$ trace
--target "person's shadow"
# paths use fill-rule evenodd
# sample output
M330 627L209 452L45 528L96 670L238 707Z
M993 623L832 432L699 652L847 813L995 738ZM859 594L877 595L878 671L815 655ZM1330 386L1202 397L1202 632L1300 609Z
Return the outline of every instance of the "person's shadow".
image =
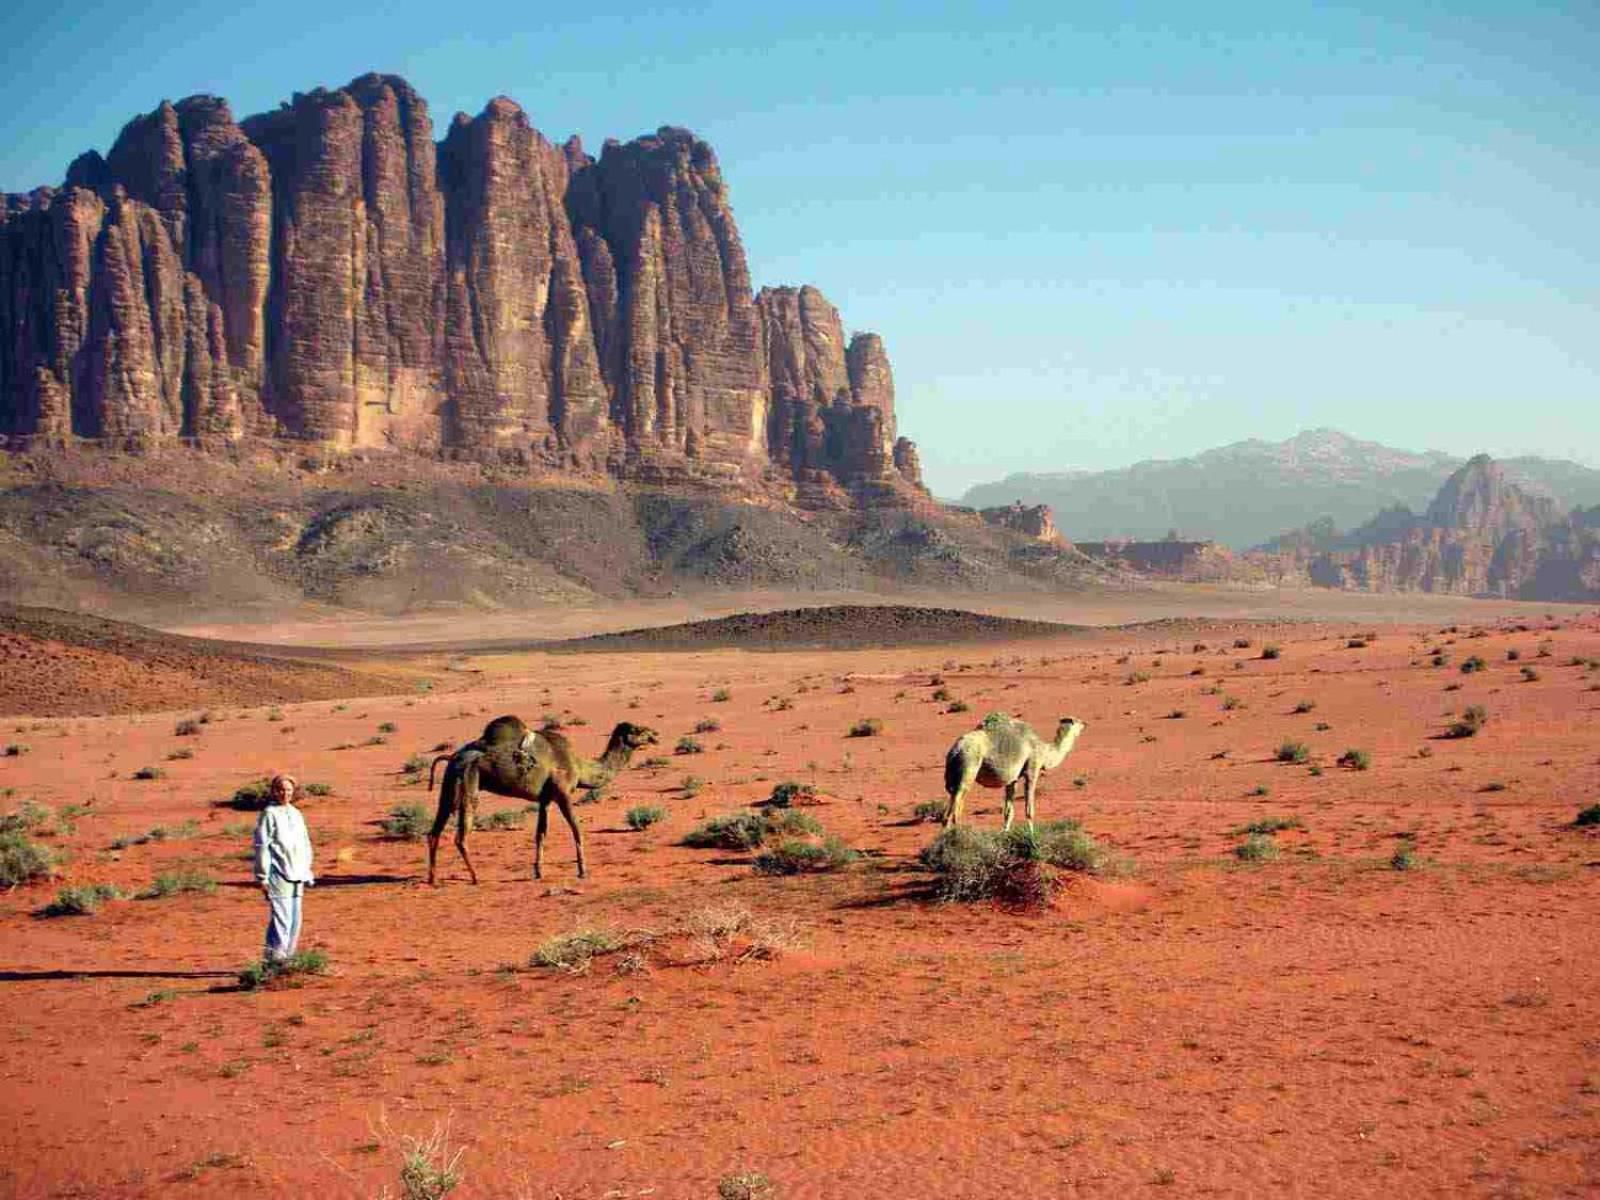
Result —
M0 983L11 983L37 981L51 981L104 978L109 979L191 979L236 978L238 971L203 971L123 969L94 970L54 969L38 971L22 971L0 970Z

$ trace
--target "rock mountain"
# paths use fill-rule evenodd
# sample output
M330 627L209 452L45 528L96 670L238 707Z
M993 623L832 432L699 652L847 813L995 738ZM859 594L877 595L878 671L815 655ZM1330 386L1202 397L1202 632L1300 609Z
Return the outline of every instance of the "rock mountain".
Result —
M558 146L543 138L513 101L495 98L476 118L457 113L438 141L425 101L402 79L369 74L340 89L297 94L277 110L236 121L223 99L195 95L130 121L105 157L91 150L70 165L63 186L5 196L0 216L0 431L10 445L51 445L86 438L133 446L283 437L347 448L389 447L658 482L689 480L778 493L812 508L914 500L922 493L915 446L897 435L892 372L882 340L868 332L847 339L837 310L813 287L754 290L724 181L711 146L676 127L587 154L576 138Z
M1354 438L1334 430L1319 428L1278 443L1250 440L1212 449L1191 458L1147 461L1114 471L1016 475L968 490L962 502L979 508L1009 503L1048 504L1062 533L1075 540L1158 539L1174 528L1189 537L1212 538L1238 550L1261 543L1282 531L1326 517L1339 528L1353 528L1381 509L1402 505L1420 512L1464 460L1437 452L1414 453ZM1501 463L1507 478L1525 489L1553 497L1563 509L1600 504L1600 472L1574 463L1535 458L1514 458Z
M1451 475L1420 515L1403 506L1386 509L1349 534L1342 534L1326 519L1266 544L1258 558L1279 564L1282 579L1330 587L1372 591L1417 591L1575 601L1600 599L1600 507L1562 512L1553 500L1514 484L1499 464L1480 454Z

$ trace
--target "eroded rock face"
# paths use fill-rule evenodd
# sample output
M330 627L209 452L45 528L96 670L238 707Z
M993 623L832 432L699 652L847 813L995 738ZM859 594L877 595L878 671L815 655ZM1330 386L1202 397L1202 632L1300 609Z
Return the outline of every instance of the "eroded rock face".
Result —
M880 338L860 333L847 343L838 314L816 288L751 290L748 267L715 153L692 133L672 127L589 156L575 138L559 148L544 139L514 102L499 97L474 119L459 114L437 144L427 105L401 78L367 74L341 89L297 94L276 111L235 122L224 100L197 95L130 121L105 158L90 151L71 164L63 189L7 196L0 217L0 430L22 443L87 437L134 445L173 439L289 436L341 447L392 446L650 478L695 480L881 495L921 492L915 446L896 436L892 372Z
M1422 516L1391 508L1349 535L1328 537L1332 546L1290 545L1275 557L1287 566L1285 577L1328 587L1376 591L1414 591L1552 599L1584 600L1600 595L1600 539L1580 511L1564 517L1549 499L1531 494L1507 481L1498 465L1480 455L1451 475Z

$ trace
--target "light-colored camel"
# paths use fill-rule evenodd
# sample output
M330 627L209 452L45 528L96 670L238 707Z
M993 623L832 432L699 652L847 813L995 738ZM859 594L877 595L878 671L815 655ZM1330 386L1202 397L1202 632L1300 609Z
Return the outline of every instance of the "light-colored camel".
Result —
M1041 774L1060 765L1086 728L1086 723L1071 717L1062 718L1053 743L1044 741L1028 724L1003 712L989 713L978 728L961 736L948 750L945 763L945 786L950 798L942 822L947 829L959 821L965 796L975 782L989 788L1004 788L1003 827L1009 831L1013 821L1014 789L1020 777L1024 785L1025 813L1030 829L1034 824L1036 791Z
M479 881L466 848L475 813L478 790L538 804L533 878L541 879L543 846L548 826L548 807L554 802L568 823L575 839L578 878L587 875L582 831L571 806L578 789L600 789L625 767L636 749L658 743L656 732L624 721L614 728L604 752L597 760L580 756L564 735L553 730L531 731L518 716L502 716L490 722L480 738L434 760L430 767L430 788L438 762L446 762L435 819L428 837L428 884L434 884L439 839L453 814L457 821L456 844L474 885Z

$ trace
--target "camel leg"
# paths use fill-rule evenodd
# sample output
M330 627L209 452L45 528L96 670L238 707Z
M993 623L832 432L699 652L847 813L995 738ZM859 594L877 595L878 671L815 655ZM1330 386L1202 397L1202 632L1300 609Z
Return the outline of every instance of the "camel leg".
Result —
M962 813L963 803L966 795L975 782L980 764L965 763L959 781L954 789L949 792L950 800L943 818L943 827L949 829L959 822Z
M580 824L573 810L571 799L565 791L557 789L555 795L555 802L572 830L576 851L578 879L586 878L587 874L584 844Z
M1014 817L1014 795L1016 783L1015 781L1004 786L1003 813L1003 831L1009 831L1012 825Z
M428 860L427 884L436 887L436 862L439 843L444 830L460 802L460 773L453 766L447 766L446 775L442 785L434 821L427 838Z
M1024 775L1025 806L1025 813L1030 832L1034 827L1036 808L1035 802L1037 785L1041 771L1031 770Z
M465 863L472 884L477 885L479 881L467 849L467 841L477 807L477 767L475 763L468 768L462 789L463 793L461 800L457 807L457 829L455 842L459 853Z
M535 839L535 856L533 870L533 877L536 881L542 879L542 867L543 847L548 827L549 807L549 801L541 797L539 801L539 805Z

